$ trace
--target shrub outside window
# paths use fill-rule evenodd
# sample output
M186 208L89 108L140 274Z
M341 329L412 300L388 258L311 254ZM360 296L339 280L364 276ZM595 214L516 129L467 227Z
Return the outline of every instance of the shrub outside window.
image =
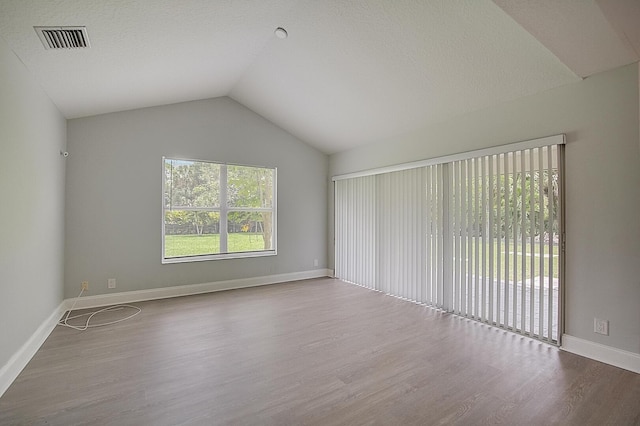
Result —
M168 158L163 159L163 198L162 263L171 263L276 255L276 168L237 165L205 161Z

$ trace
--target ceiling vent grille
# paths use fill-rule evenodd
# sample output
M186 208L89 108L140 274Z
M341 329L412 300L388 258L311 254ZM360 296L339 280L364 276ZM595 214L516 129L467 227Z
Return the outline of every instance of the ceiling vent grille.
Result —
M36 26L34 28L46 50L55 49L67 49L86 48L90 47L88 36L85 26L65 27L50 27Z

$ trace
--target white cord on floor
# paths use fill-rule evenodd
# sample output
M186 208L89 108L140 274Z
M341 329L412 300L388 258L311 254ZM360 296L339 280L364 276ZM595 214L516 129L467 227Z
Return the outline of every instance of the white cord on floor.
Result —
M80 293L76 298L71 308L67 313L65 317L58 322L58 325L65 326L80 331L84 331L90 328L115 324L129 319L141 312L141 309L135 306L124 304L106 307L96 311L77 315L70 317L70 315L84 291L83 288ZM96 315L100 313L113 311L122 309L125 308L131 308L136 310L134 313L124 318L105 323L95 324L90 324L91 319ZM67 320L77 318L87 316L88 317L84 325L79 326L68 324Z

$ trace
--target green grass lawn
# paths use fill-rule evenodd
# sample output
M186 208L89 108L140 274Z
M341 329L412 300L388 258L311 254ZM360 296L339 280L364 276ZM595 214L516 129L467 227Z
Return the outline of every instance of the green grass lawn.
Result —
M219 234L207 234L205 235L166 235L165 240L165 258L176 257L219 253ZM228 252L241 252L263 250L264 244L261 233L230 233L228 237ZM509 279L513 281L514 267L514 252L517 252L517 280L521 280L523 255L521 242L514 250L513 242L509 244ZM501 279L505 280L505 246L503 241L499 251L497 241L494 240L494 254L493 259L494 277L497 277L498 258L500 258ZM483 275L482 252L486 246L485 274L489 274L489 244L484 245L479 240L479 273ZM540 248L538 242L534 246L534 277L539 275ZM558 267L559 257L558 247L554 247L554 256L552 256L553 276L557 279L559 271ZM530 244L526 244L525 266L526 278L530 276L531 261ZM544 244L545 266L544 276L549 273L548 268L548 244ZM471 249L472 262L475 262L475 243L473 243ZM475 270L475 266L473 266L472 274ZM465 255L468 255L469 246Z
M522 243L519 241L514 249L513 241L510 241L508 249L509 255L509 265L508 272L510 280L513 280L514 271L517 267L517 281L521 280L523 263L524 257L525 278L528 278L531 271L531 262L532 256L534 261L534 271L533 276L540 276L540 263L541 257L539 243L535 243L533 257L531 254L531 247L529 242L525 247L525 252L522 251ZM505 269L506 251L504 241L501 241L500 248L498 248L498 242L494 239L493 264L493 276L497 278L498 259L500 259L500 276L503 281L505 278ZM483 245L481 239L478 243L478 250L479 273L483 276L483 248L485 251L485 273L488 277L489 271L489 244ZM552 258L553 277L558 279L559 273L559 249L556 245ZM544 243L544 274L546 277L549 273L549 248L548 243ZM472 272L475 272L475 242L472 242L471 253L471 257L474 264ZM469 257L469 242L467 242L465 255ZM514 267L514 253L516 256L517 265Z
M175 257L189 256L219 253L220 247L219 234L207 234L203 235L165 235L165 258ZM263 250L264 244L262 234L250 233L229 233L227 243L229 252L241 252Z

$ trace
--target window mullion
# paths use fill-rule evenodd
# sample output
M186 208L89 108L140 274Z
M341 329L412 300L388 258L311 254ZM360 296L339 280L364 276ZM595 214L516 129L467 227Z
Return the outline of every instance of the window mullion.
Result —
M220 185L220 230L219 228L220 236L220 253L228 253L228 220L227 215L228 211L227 192L227 164L220 164L220 175L219 179Z

